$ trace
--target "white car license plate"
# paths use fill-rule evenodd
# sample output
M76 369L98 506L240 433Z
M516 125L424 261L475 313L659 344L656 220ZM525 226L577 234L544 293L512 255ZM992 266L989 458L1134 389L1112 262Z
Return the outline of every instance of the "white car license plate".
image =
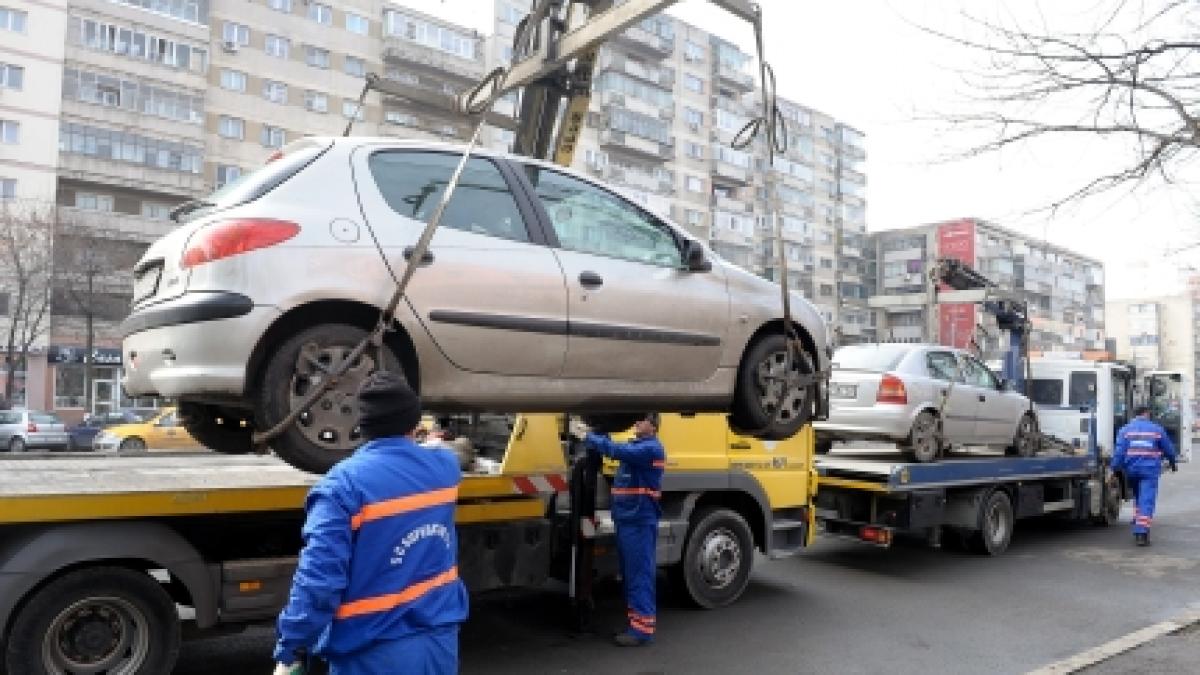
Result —
M845 399L853 399L857 398L857 385L837 384L833 384L831 387L831 397Z

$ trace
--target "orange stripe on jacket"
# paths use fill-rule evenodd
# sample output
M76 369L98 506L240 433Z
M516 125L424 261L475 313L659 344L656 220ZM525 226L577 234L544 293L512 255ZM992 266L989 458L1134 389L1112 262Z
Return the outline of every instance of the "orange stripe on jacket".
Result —
M351 519L352 529L358 529L366 522L397 515L429 507L455 503L458 491L457 486L444 488L410 495L365 505Z
M388 611L401 605L413 602L431 591L448 584L458 579L457 565L431 578L412 584L400 592L369 597L346 603L339 607L336 614L337 619L345 619L366 614Z
M615 487L610 490L612 495L622 496L635 495L647 495L656 499L661 497L661 492L647 488L641 487L635 488L619 487Z

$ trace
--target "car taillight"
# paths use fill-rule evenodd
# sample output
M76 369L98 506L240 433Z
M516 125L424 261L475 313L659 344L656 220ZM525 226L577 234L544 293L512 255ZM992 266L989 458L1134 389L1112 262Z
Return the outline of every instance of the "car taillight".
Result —
M36 424L32 422L29 422L26 429L27 433L38 433L38 428Z
M907 404L907 393L903 381L899 378L890 374L885 374L882 378L878 389L877 398L877 403L886 403Z
M193 234L183 254L181 266L186 269L221 259L268 247L284 242L299 233L300 228L298 224L288 221L260 218L246 218L219 222L202 228Z

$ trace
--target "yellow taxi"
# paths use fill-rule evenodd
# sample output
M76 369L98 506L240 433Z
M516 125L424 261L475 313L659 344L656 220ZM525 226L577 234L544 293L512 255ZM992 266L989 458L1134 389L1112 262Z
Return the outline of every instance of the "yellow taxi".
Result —
M204 450L203 446L193 438L181 424L176 409L170 406L163 409L156 415L143 422L117 425L105 429L96 436L92 446L95 451L111 451L116 450L129 451L152 450Z

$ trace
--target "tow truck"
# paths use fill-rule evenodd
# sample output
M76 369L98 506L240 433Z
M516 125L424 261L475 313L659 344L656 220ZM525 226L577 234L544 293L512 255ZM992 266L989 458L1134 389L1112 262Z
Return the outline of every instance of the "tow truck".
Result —
M0 665L10 673L116 672L155 675L172 671L182 638L231 632L274 618L286 599L299 549L304 497L317 478L266 455L144 454L131 455L14 456L0 460ZM563 415L470 415L439 416L437 426L458 438L464 472L457 508L460 574L472 592L509 587L535 587L553 578L565 581L575 627L588 628L593 578L615 568L605 475L565 433L569 422ZM738 600L748 582L755 549L773 558L794 554L813 542L815 478L812 427L779 442L734 433L723 415L664 414L660 434L668 450L657 556L685 596L700 607L719 608ZM672 4L674 0L632 0L621 2L539 1L518 32L517 63L462 97L446 100L453 111L496 119L479 98L492 101L503 91L524 86L514 151L569 164L590 92L590 74L597 47L608 37ZM755 25L762 47L759 9L744 0L712 0ZM388 92L385 80L370 76L363 91ZM773 143L774 123L768 123L768 144Z
M999 555L1008 548L1017 519L1051 514L1108 525L1116 521L1127 492L1122 481L1107 468L1112 445L1099 443L1095 399L1083 405L1085 444L1069 442L1041 432L1040 446L1034 456L999 456L987 450L965 448L932 463L898 461L896 448L853 442L817 459L820 489L817 498L817 518L825 533L887 547L903 534L924 537L932 546L960 545L982 554ZM1028 346L1029 318L1026 304L961 261L940 258L930 271L933 302L977 303L996 317L999 328L1008 333L1008 346L1004 356L1001 374L1005 382L1030 395Z

